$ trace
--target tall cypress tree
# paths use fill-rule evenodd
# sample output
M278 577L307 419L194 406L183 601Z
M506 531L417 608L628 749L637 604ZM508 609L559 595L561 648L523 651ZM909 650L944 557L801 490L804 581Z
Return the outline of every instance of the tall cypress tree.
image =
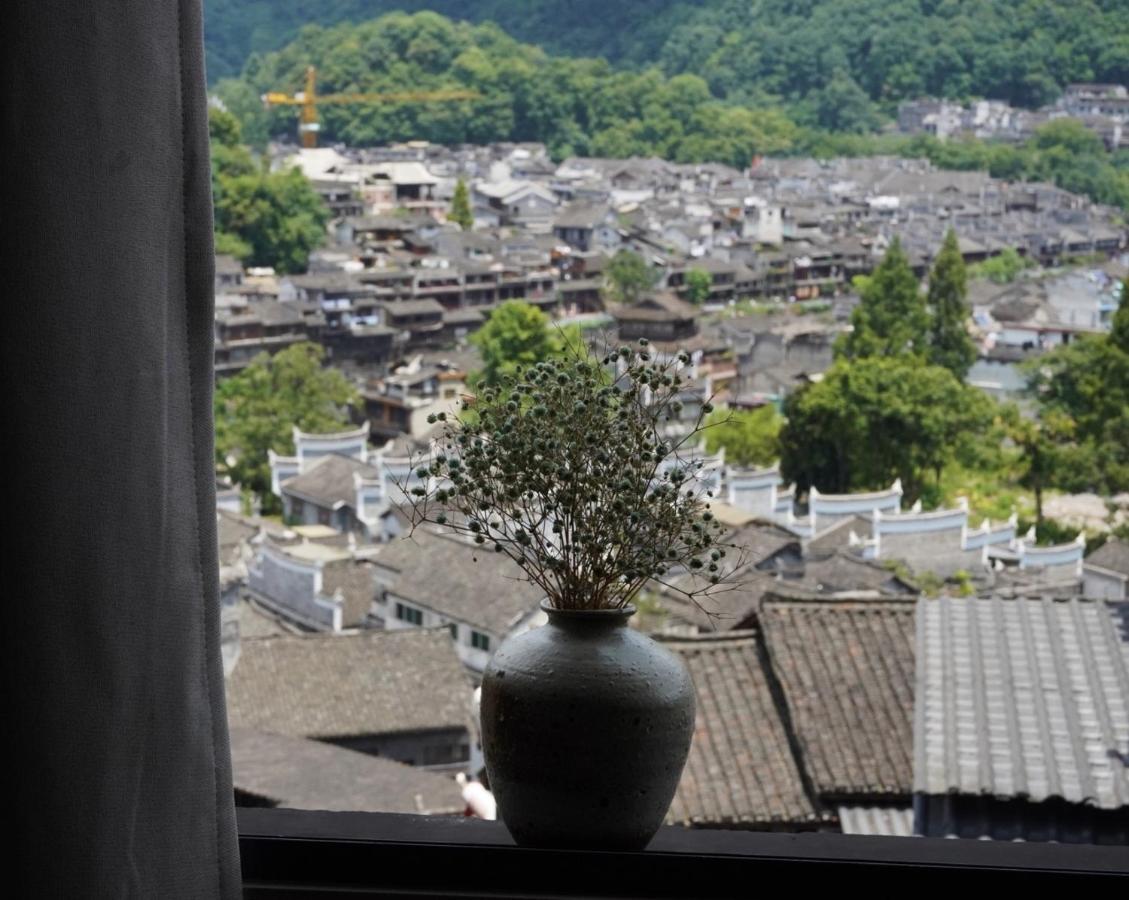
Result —
M456 223L464 230L471 230L474 220L469 201L469 193L465 182L461 177L457 182L453 196L449 216L450 220Z
M928 359L932 364L944 367L963 380L977 356L976 348L967 331L966 322L970 312L967 301L967 281L966 268L960 252L956 232L949 229L931 270L927 297L930 315Z
M918 282L899 240L894 238L883 260L875 270L862 290L861 303L854 310L851 320L853 330L838 342L836 349L839 356L851 359L879 356L921 355L927 353L929 341L928 315Z

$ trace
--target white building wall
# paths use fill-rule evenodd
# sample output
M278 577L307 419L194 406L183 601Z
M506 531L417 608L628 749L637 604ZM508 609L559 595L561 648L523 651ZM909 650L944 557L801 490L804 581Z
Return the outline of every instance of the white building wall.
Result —
M1091 566L1083 565L1083 596L1088 598L1120 601L1129 599L1129 578Z

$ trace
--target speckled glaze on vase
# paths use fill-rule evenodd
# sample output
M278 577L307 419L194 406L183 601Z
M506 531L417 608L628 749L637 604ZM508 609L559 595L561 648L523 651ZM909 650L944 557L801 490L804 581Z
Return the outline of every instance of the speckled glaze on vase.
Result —
M679 658L655 641L626 625L634 610L563 611L544 604L549 623L503 642L484 672L481 693L482 738L487 774L501 817L516 842L522 846L642 849L651 841L667 813L687 758L694 726L695 696L689 673Z

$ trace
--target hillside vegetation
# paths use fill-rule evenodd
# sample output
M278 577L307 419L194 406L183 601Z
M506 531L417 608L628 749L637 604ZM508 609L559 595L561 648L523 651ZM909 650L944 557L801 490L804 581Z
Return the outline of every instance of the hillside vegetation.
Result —
M271 136L295 135L295 109L264 110L258 97L267 90L300 90L307 64L318 66L320 92L373 92L411 89L470 88L481 94L477 100L433 103L340 105L322 107L323 140L364 146L412 138L448 144L514 141L543 141L557 160L572 155L659 156L678 162L720 162L743 168L757 155L871 155L879 153L924 157L945 168L985 169L1000 178L1049 180L1099 201L1129 209L1129 153L1108 154L1099 140L1072 121L1053 121L1022 146L871 133L878 120L872 103L845 75L833 77L822 89L818 115L810 115L803 102L787 105L768 95L745 101L719 96L702 76L686 73L669 76L656 67L639 70L617 69L603 59L552 56L534 45L520 43L494 24L475 25L428 13L393 13L359 25L306 26L288 46L250 59L241 78L224 80L215 89L242 122L244 138L260 146Z
M208 67L213 80L238 74L251 54L278 49L293 39L304 25L360 22L394 10L413 12L427 9L476 22L494 22L514 37L558 55L601 57L618 66L639 69L656 64L667 76L688 73L703 76L716 96L746 102L773 98L799 107L813 119L832 115L844 98L886 105L922 94L952 97L983 96L1034 107L1053 100L1065 83L1080 81L1129 82L1129 0L707 0L693 3L675 0L634 0L612 4L603 0L205 0Z
M783 153L794 144L797 127L780 109L749 109L713 97L705 80L689 73L667 78L656 67L637 72L613 69L605 60L548 56L541 48L517 42L494 24L474 25L427 12L412 15L394 13L364 24L303 28L296 39L281 50L250 60L241 80L221 82L216 91L242 121L246 138L259 144L269 135L294 131L294 109L263 111L258 97L269 89L299 90L307 64L318 66L319 92L375 92L411 89L470 88L482 95L476 100L432 103L339 105L322 108L323 140L363 145L415 138L441 143L543 140L557 157L579 154L622 156L657 154L675 161L713 160L745 167L753 154Z

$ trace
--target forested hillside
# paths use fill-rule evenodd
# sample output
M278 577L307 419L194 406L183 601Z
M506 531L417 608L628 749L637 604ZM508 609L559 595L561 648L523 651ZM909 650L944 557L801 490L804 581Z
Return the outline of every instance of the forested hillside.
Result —
M304 24L333 25L342 22L362 22L392 11L416 12L429 9L450 17L476 22L494 21L519 40L534 43L557 55L601 56L616 62L646 63L655 59L675 25L692 20L704 4L655 0L630 0L626 3L603 0L204 0L208 71L212 81L238 74L251 53L275 50L292 40Z
M804 104L783 103L772 97L719 98L704 78L689 73L667 76L656 66L640 70L617 69L603 59L551 56L537 46L518 42L495 25L458 22L430 13L394 13L358 25L306 26L286 48L251 58L241 79L222 81L215 90L242 122L244 137L261 146L270 135L295 134L295 109L264 110L258 97L267 90L299 90L307 64L318 66L319 92L360 92L467 87L481 94L477 100L418 104L323 106L323 140L365 145L416 138L445 143L542 140L557 159L571 155L658 156L681 162L717 161L744 168L755 155L871 155L879 153L926 157L945 168L986 169L1001 178L1050 180L1096 200L1129 209L1129 153L1108 154L1097 138L1071 121L1052 122L1023 145L867 134L878 118L870 101L845 75L834 76L819 91L818 115L806 118Z
M817 120L845 100L890 104L904 97L926 94L959 97L974 95L1008 100L1017 105L1037 106L1052 100L1066 82L1096 80L1129 83L1129 0L709 0L693 3L670 0L633 0L615 3L604 0L205 0L209 73L214 80L239 73L250 53L277 49L292 39L303 25L364 21L391 10L431 10L477 22L494 21L515 38L559 55L604 57L615 65L638 69L657 64L667 76L687 72L703 76L716 96L746 102L774 98Z
M263 111L258 97L269 89L299 90L307 64L317 65L320 92L374 92L410 89L468 88L480 93L479 99L453 102L324 106L322 112L323 138L361 145L416 138L442 143L543 140L557 157L578 154L621 156L657 154L676 161L714 160L745 167L753 154L781 153L792 147L798 129L782 110L769 108L751 109L713 98L704 79L686 73L667 79L656 67L641 71L616 70L603 59L552 57L533 45L519 43L495 25L454 22L435 13L393 14L358 25L344 24L327 29L311 26L302 29L295 41L278 51L251 59L241 80L220 83L218 93L243 123L244 135L260 144L267 134L294 133L294 109Z

